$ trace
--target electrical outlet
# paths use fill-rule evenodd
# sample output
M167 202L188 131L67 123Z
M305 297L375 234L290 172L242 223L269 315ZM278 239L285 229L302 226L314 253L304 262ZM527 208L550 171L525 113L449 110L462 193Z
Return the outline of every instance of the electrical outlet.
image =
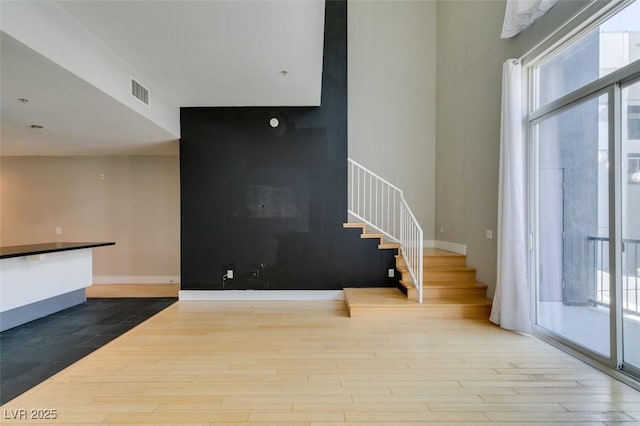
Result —
M392 269L388 269L388 276L389 278L393 278L395 275L395 269L391 268Z
M56 226L55 233L56 231L56 235L61 235L62 233L62 229L59 225L57 228Z
M488 239L492 239L493 237L493 230L488 229L487 231L486 229L486 238Z
M227 275L226 273L227 279L233 279L234 277L234 271L232 270L227 270Z
M444 226L440 226L440 232L441 234L444 233Z

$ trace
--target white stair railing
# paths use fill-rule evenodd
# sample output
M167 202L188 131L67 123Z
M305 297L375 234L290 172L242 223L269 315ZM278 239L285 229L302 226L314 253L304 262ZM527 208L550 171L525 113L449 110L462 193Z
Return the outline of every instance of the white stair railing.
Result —
M400 252L404 259L413 282L418 292L419 303L423 302L423 232L415 217L404 198L402 190L350 158L348 164L348 213L356 219L365 223L370 227L383 234L390 240L401 244Z

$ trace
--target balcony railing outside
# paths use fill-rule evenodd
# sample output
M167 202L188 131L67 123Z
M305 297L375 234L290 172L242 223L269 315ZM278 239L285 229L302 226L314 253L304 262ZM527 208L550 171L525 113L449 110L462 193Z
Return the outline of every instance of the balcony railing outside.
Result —
M634 239L623 239L622 266L622 306L623 312L636 315L640 315L640 240ZM593 262L595 266L596 280L595 293L593 299L594 303L605 306L610 306L610 291L609 252L609 238L605 237L588 237L589 241L593 243Z

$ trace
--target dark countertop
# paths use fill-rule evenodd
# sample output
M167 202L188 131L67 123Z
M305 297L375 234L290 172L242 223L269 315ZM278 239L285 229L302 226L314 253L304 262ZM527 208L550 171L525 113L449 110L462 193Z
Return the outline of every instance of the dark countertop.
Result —
M99 247L104 246L115 245L115 242L49 242L45 243L0 247L0 259L48 253L81 249Z

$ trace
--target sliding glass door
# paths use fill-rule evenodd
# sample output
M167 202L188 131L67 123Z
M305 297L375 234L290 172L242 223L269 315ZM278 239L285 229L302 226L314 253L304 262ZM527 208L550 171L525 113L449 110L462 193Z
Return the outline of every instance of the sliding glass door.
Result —
M608 250L609 241L608 140L608 95L594 97L541 120L534 125L538 148L538 200L537 204L539 261L538 266L538 324L556 335L606 357L610 356L610 332Z
M536 319L537 331L613 367L640 378L640 19L640 1L620 3L617 13L612 12L597 25L530 66L531 97L528 120L529 128L532 204L531 236L533 241L532 274L535 283Z
M621 95L621 148L622 222L621 287L623 357L623 367L640 373L640 81L623 88Z
M600 91L533 120L530 127L535 149L535 223L537 247L536 278L536 324L546 332L577 348L583 348L601 360L640 377L640 82L630 83L614 83ZM613 244L614 237L610 227L620 224L619 245ZM611 193L610 188L616 188L617 196Z

